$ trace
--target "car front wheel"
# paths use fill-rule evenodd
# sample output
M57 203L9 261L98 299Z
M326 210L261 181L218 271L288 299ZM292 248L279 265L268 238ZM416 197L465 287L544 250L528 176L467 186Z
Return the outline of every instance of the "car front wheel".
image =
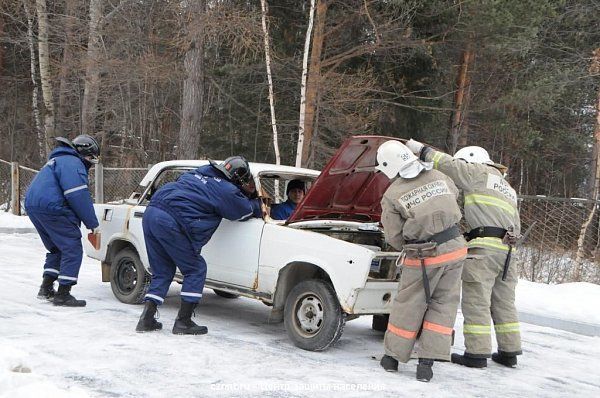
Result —
M284 321L287 334L294 344L300 348L311 351L322 351L334 344L342 335L346 315L342 310L334 290L330 283L314 279L301 282L292 289L286 300L284 314Z
M123 303L132 304L137 304L142 302L148 288L151 279L150 275L145 269L137 253L132 248L126 248L117 253L112 262L110 276L111 289L116 298Z

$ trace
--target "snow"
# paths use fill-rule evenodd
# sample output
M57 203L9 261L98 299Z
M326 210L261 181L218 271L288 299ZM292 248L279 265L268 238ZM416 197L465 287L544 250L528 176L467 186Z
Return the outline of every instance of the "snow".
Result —
M101 283L99 262L84 257L79 284L72 289L75 296L89 301L84 309L56 307L35 298L40 281L45 251L36 234L0 234L0 267L6 280L0 291L0 397L170 397L191 396L231 397L317 397L486 396L522 397L599 396L600 389L600 339L544 327L522 324L523 352L516 369L504 368L490 361L486 369L469 369L448 363L435 363L432 383L418 383L414 377L416 363L401 364L399 373L386 373L377 365L382 352L382 333L370 329L370 316L348 322L341 340L330 350L319 353L303 351L293 346L288 339L282 324L268 324L269 307L250 299L227 300L207 290L194 320L209 327L209 334L204 336L175 336L170 332L178 307L178 285L174 285L159 313L165 328L159 332L138 334L133 331L143 307L123 304L115 299L108 283ZM565 319L597 321L599 311L591 305L600 302L598 286L586 284L572 284L557 286L541 285L520 281L517 302L519 306L538 313L555 315ZM454 351L463 352L462 319L458 314ZM6 218L2 215L0 226L6 226Z
M15 228L34 228L28 216L18 216L11 213L0 210L0 227Z

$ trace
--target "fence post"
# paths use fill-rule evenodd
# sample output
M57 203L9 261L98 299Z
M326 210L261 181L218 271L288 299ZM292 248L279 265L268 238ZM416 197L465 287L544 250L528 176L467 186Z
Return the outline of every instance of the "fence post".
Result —
M98 162L95 166L95 203L104 203L104 188L103 181L104 183L103 172L103 164Z
M13 214L17 215L21 215L20 202L20 195L19 172L19 167L18 162L11 162L11 209Z

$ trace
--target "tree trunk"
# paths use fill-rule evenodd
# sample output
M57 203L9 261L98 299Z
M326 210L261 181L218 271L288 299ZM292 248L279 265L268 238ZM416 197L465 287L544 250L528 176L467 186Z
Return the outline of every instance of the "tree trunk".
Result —
M593 188L593 198L594 202L587 218L581 228L578 240L578 247L573 272L573 281L581 281L582 277L582 272L583 262L585 255L585 240L590 226L597 212L600 199L600 89L597 94L596 111L596 121L594 131L594 142L595 172ZM596 74L600 73L600 47L594 51L594 57L590 69L590 74Z
M472 49L472 43L468 42L466 47L461 56L461 64L457 75L456 90L454 100L454 109L451 116L449 133L446 142L447 153L454 154L459 146L466 146L467 123L465 123L466 115L466 109L469 98L468 94L470 85L469 70L474 57L474 53Z
M60 134L64 134L67 126L66 120L70 103L69 98L69 78L71 74L71 70L73 61L73 47L76 39L74 29L76 14L77 0L66 0L65 5L65 41L63 51L63 56L59 73L59 95L57 118L57 129Z
M301 158L301 163L302 167L308 166L311 145L317 118L316 118L318 102L318 93L321 77L321 60L325 31L325 24L327 8L328 7L327 0L317 0L316 10L315 27L313 34L313 45L308 73L306 92L306 103L303 144Z
M46 150L46 141L42 124L38 105L39 93L39 88L36 76L36 72L37 68L35 46L33 28L33 16L27 4L27 0L23 0L23 4L27 20L27 35L30 54L30 72L32 83L32 109L34 122L38 139L38 151L41 163L45 160L47 155Z
M185 56L184 65L186 76L183 86L182 101L182 114L177 153L179 159L197 159L203 120L204 78L204 30L205 0L189 2L187 11L189 23L188 30L193 32L190 44Z
M42 89L42 94L45 107L44 121L46 152L50 151L52 139L55 135L54 128L54 109L52 83L51 79L50 66L49 40L48 31L48 17L47 13L46 0L36 0L36 7L38 19L38 50L40 74Z
M306 84L307 80L308 58L310 50L310 46L313 23L314 18L315 0L311 0L311 5L309 13L309 21L306 34L303 58L301 85L300 112L299 113L299 132L297 146L297 151L295 165L297 167L302 167L302 158L305 130L305 120L306 98Z
M101 38L99 26L103 10L103 0L91 0L89 10L89 28L86 61L86 69L84 91L81 114L81 132L88 134L94 133L95 128L95 118L100 85L100 68Z

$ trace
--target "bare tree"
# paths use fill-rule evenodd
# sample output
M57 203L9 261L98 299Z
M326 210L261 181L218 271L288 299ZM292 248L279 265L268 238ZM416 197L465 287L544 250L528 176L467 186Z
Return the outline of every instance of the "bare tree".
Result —
M182 99L182 113L177 152L179 158L193 159L197 157L203 120L204 96L204 30L206 7L204 0L190 1L186 9L188 24L188 46L184 61L184 65L186 76L183 86Z
M38 50L40 74L42 90L42 94L45 107L44 118L44 123L46 147L46 152L50 151L51 140L54 136L54 110L53 93L50 66L49 38L48 31L49 30L46 0L36 0L36 7L38 19Z
M311 36L312 32L315 6L315 0L311 0L311 4L309 12L309 21L306 33L303 57L301 87L300 109L299 122L299 131L295 167L302 167L302 156L304 143L305 121L306 95L306 89L308 66L308 60L310 49Z
M450 127L446 141L446 148L448 153L454 154L459 146L464 147L467 142L466 137L467 133L466 110L469 100L469 89L470 85L469 72L474 57L474 53L471 40L469 40L461 55L461 61L456 80L456 89L454 99L454 108L450 120Z
M76 40L74 28L76 17L77 0L65 0L65 17L64 21L65 39L59 73L59 85L57 119L57 128L60 133L64 134L67 111L69 107L68 101L69 95L68 81L72 69L74 54L74 47Z
M90 0L89 15L89 27L86 63L86 67L84 91L81 115L82 124L81 129L83 133L92 133L95 129L94 123L96 115L96 111L100 86L100 67L101 39L100 26L103 10L103 0Z

